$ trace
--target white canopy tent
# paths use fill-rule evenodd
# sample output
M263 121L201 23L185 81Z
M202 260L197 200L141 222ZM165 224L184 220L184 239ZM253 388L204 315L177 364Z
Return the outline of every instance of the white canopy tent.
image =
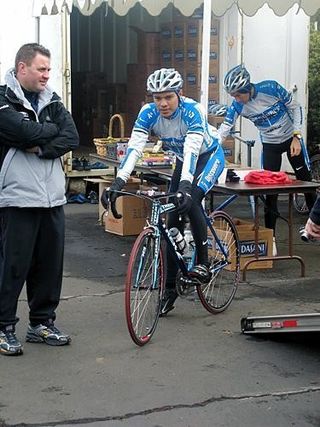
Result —
M275 14L279 16L286 14L291 7L296 3L309 16L314 15L320 7L320 0L208 0L115 0L34 0L34 15L38 16L45 13L50 14L58 13L63 7L67 7L70 12L72 7L76 7L85 15L91 15L101 4L105 3L110 7L119 15L125 15L134 6L139 3L152 15L156 17L170 2L185 15L188 16L192 14L194 10L204 3L209 3L212 11L218 17L224 15L228 9L235 5L239 8L240 12L248 16L253 16L264 4L268 4Z
M147 10L149 14L156 16L160 14L163 9L171 2L184 16L189 16L199 7L203 5L204 9L203 16L203 23L204 29L202 43L201 82L201 103L207 109L208 101L209 57L210 45L211 12L218 17L223 16L229 9L235 5L238 7L240 13L248 16L252 16L262 7L266 4L271 8L276 15L282 16L288 12L293 5L298 4L298 12L301 8L308 16L314 15L320 7L320 0L213 0L34 0L33 15L38 16L47 14L70 13L73 7L77 7L83 15L90 15L99 7L103 4L113 9L116 14L123 16L127 14L130 9L138 3Z

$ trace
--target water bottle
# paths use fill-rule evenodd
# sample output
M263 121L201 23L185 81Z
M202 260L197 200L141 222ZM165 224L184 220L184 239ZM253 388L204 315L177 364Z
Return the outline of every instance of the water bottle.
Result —
M175 243L180 253L183 253L186 247L186 242L184 238L180 232L176 227L172 227L169 231L169 232Z
M195 245L193 237L191 230L187 229L186 229L184 233L184 238L186 243L186 247L184 251L184 257L185 259L188 263L191 262Z

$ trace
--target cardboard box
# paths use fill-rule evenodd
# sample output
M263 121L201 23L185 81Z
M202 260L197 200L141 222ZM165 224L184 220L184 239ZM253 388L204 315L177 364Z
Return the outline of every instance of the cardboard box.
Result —
M111 211L106 215L103 215L104 210L102 206L102 221L104 224L105 231L122 236L133 235L138 235L142 230L145 225L147 217L150 211L150 203L144 199L132 196L124 196L117 199L117 212L123 216L119 219L114 218ZM130 178L130 179L124 188L129 191L134 191L140 189L140 179L134 178ZM103 185L99 186L99 200L100 198L100 190L102 194L104 188L110 185L109 183Z
M254 258L255 252L255 237L254 224L240 220L235 221L239 237L240 251L240 268L242 271L246 262ZM258 256L272 256L273 244L273 230L265 228L260 226L258 234ZM258 261L260 262L253 263L248 266L248 270L259 269L268 269L273 267L273 261ZM220 239L227 242L229 237L230 232L219 229L219 223L215 223L214 226ZM216 249L212 247L212 236L210 239L210 231L208 236L209 248L209 257L215 254ZM227 268L228 270L233 271L235 270L235 260L233 259L231 263Z
M145 225L148 212L149 203L145 200L137 197L127 196L123 196L117 200L117 209L118 213L122 215L122 219L117 219L113 216L111 211L104 218L105 227L105 231L115 234L123 236L132 235L138 235L142 230Z
M235 143L234 138L229 137L223 141L222 146L224 153L225 158L227 161L231 163L235 163Z
M117 208L122 215L122 210L126 211L123 218L119 220L114 219L113 221L109 219L109 223L114 223L115 233L123 235L122 233L131 233L130 226L131 221L127 218L131 208L131 211L139 209L141 210L141 206L137 204L134 205L134 200L138 200L139 202L142 200L131 196L122 197L117 200ZM90 182L99 184L99 191L98 218L98 222L106 228L106 218L110 216L113 217L112 213L105 215L105 210L101 202L101 197L103 190L111 185L114 180L114 176L111 176L105 179L103 178L87 178L84 180ZM139 189L141 180L136 178L130 178L125 188L129 191L133 191ZM136 212L131 212L133 220L131 227L131 229L137 226L138 221L136 221L137 217L142 215ZM142 225L141 230L139 224L139 231L136 233L136 228L132 234L137 234L141 231L145 223L146 213L144 213L144 218L139 221ZM110 232L114 232L111 230L112 226L110 226ZM121 202L121 200L125 200L125 203ZM122 224L125 220L126 224ZM144 205L142 209L145 209Z

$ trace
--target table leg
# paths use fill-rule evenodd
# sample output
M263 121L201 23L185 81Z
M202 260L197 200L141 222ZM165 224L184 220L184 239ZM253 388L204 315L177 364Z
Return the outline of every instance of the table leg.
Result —
M255 235L255 258L246 262L243 268L243 272L242 276L244 282L246 279L246 273L247 269L250 264L256 262L263 261L292 260L296 260L300 263L301 273L301 277L305 277L305 264L303 259L299 256L293 255L293 240L292 236L293 230L293 216L292 212L293 200L293 194L289 192L288 213L288 255L281 256L259 257L258 254L258 235L259 227L258 204L258 196L254 196L255 210L255 221L254 225Z

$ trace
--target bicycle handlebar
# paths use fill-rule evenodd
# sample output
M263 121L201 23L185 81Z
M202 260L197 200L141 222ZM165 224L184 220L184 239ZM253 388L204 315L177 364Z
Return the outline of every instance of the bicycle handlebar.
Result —
M114 190L114 192L118 193L117 199L118 197L127 196L134 196L146 199L153 201L155 199L159 199L168 197L172 197L175 193L168 193L157 191L153 189L149 189L151 190L137 190L136 192L132 192L124 191L123 190L119 191ZM116 199L114 202L110 201L110 208L113 215L115 219L121 219L122 215L118 213L117 209L116 208Z
M245 144L249 147L250 147L250 148L254 146L256 141L254 140L246 140L243 138L235 134L239 132L237 131L232 131L234 132L230 132L230 136L231 135L236 139Z

